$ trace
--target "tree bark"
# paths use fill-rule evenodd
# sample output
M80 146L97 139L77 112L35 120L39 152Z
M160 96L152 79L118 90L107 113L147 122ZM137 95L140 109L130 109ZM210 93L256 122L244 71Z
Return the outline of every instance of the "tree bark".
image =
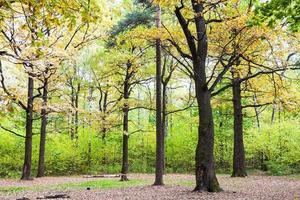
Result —
M47 108L48 94L48 79L46 78L44 82L43 93L43 103L41 113L41 124L40 139L39 158L38 166L38 170L37 177L42 177L44 176L45 166L45 151L46 135L47 117L47 111L46 106Z
M75 119L74 121L75 116L74 118L75 115L74 112L72 109L71 115L71 120L70 118L71 124L70 122L71 126L70 133L71 133L70 138L71 136L71 140L73 140L75 135L74 123ZM70 80L71 88L71 104L73 110L76 107L75 106L75 91L73 83L73 79Z
M261 126L260 125L259 112L257 107L254 107L255 112L256 116L257 127L260 131ZM253 97L254 105L257 105L257 100L256 93L254 93Z
M106 135L108 131L108 130L105 123L106 123L106 117L107 107L108 91L103 91L99 86L100 98L98 103L99 105L99 110L102 114L101 119L103 123L103 124L100 131L101 139L102 139L104 152L102 162L103 165L106 166L108 158L107 155L105 148L106 150Z
M108 95L108 91L103 91L101 88L99 89L100 93L99 106L99 110L102 114L101 119L104 124L100 131L102 137L101 137L103 142L105 142L106 134L108 130L105 125L106 120L107 104Z
M215 173L214 152L213 154L214 146L214 125L212 112L211 105L211 96L210 92L207 87L203 86L201 87L200 81L197 79L195 80L196 88L196 96L198 104L199 117L198 140L195 159L196 163L196 186L194 191L200 191L202 190L210 192L217 192L221 190Z
M155 176L155 180L154 185L164 185L163 181L164 161L164 140L162 122L162 117L161 86L162 81L161 74L161 41L159 37L157 40L156 38L156 163ZM157 28L160 28L161 24L161 9L158 5L157 8L157 15L156 24Z
M233 164L233 168L232 177L246 177L247 175L245 165L245 155L243 137L243 118L241 100L241 83L239 78L233 76L232 86L233 94L233 98L234 118L234 145Z
M162 148L163 156L162 160L163 162L163 172L165 175L166 161L165 139L167 137L168 131L168 124L167 107L167 84L168 82L162 84L163 88L162 97L162 136L163 144Z
M78 139L78 131L79 123L79 119L78 115L80 114L78 113L79 97L80 89L81 87L79 82L77 85L77 88L75 96L75 113L74 120L75 126L74 137L77 141Z
M88 102L89 112L88 127L89 125L88 134L88 158L87 158L89 170L91 170L92 158L92 140L91 125L92 121L91 123L92 111L92 105L93 93L93 89L90 85L88 91L89 91Z
M26 129L25 148L24 163L23 167L21 180L29 180L31 179L30 175L31 175L32 147L32 134L33 114L33 104L34 96L33 98L34 85L34 81L30 74L29 76L28 79L28 96L26 114Z
M214 126L213 115L211 105L211 93L207 87L206 78L206 59L208 50L208 46L205 21L202 15L200 15L203 11L203 4L197 2L199 1L192 0L193 9L198 16L195 17L195 21L197 32L197 49L196 58L194 55L194 60L193 64L194 70L194 78L195 82L196 96L198 104L199 116L198 141L196 152L196 184L195 191L206 190L209 192L217 192L221 190L218 181L216 177L215 169L214 154Z
M123 147L122 164L121 177L121 181L128 181L127 175L128 171L128 142L129 138L128 131L128 108L123 107L123 115L124 113L123 120Z
M271 124L273 125L275 122L275 116L276 108L276 104L273 104L272 112L271 119Z
M165 84L163 84L162 93L162 126L163 136L166 137L168 133L168 123L167 106L168 102L167 89L167 83Z
M123 146L122 151L123 149L122 158L122 162L121 177L121 181L128 181L127 175L128 171L128 142L129 138L128 125L129 103L128 105L129 93L130 86L129 81L130 77L130 73L129 71L131 67L131 63L129 61L127 64L127 68L126 75L124 83L124 100L125 100L123 108Z
M71 105L73 109L71 119L71 140L78 139L78 125L79 119L78 114L79 96L81 85L79 81L78 83L77 77L78 77L77 73L77 69L75 65L73 71L73 76L69 78L69 82L71 89Z

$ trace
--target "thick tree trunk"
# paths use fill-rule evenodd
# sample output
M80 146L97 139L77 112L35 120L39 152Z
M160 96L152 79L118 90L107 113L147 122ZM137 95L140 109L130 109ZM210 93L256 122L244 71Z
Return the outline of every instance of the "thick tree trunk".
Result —
M214 126L213 115L211 105L211 93L208 88L206 80L206 59L208 50L208 46L205 21L202 15L201 15L204 9L203 4L195 0L191 0L195 13L200 16L195 16L195 23L197 31L197 44L193 52L193 60L195 87L199 113L199 117L198 140L196 151L196 184L195 191L199 191L204 190L210 192L217 192L221 191L216 175L215 171L214 150Z
M234 142L233 163L233 168L232 177L246 177L247 175L245 165L245 155L243 139L243 117L242 113L241 96L241 84L239 78L233 77L233 88L232 86L233 92L233 98L234 118Z
M196 179L196 186L194 191L199 191L203 190L211 192L217 192L221 190L215 173L214 152L214 124L211 103L211 94L208 88L206 80L206 61L208 49L206 30L206 24L203 13L204 9L203 1L191 0L191 4L195 13L194 20L196 31L196 39L189 28L189 24L180 11L185 7L176 7L175 14L185 35L188 46L191 54L189 58L193 61L193 74L191 74L194 80L199 113L198 143L197 145L195 159L196 165L195 169ZM187 55L181 53L182 57Z
M156 161L155 180L154 185L163 185L163 181L164 161L164 138L163 133L162 120L161 89L162 78L161 77L161 40L158 38L156 41ZM158 5L157 8L157 15L156 24L157 28L160 28L161 24L161 9Z
M43 91L43 103L41 113L41 124L40 139L39 158L38 166L38 170L37 177L42 177L44 176L45 166L45 151L46 135L47 117L47 111L46 106L47 108L48 94L48 79L45 79Z
M194 191L200 191L202 190L210 192L217 192L221 190L215 173L214 152L213 154L214 146L214 125L212 112L211 105L211 95L208 89L205 87L200 88L196 82L196 86L197 94L196 94L199 110L199 119L198 138L198 142L196 150L196 186Z
M30 174L31 176L31 170L32 150L32 135L33 115L33 100L34 100L33 96L34 86L34 82L33 78L29 75L28 80L28 96L26 114L26 130L25 147L25 151L24 162L21 179L24 180L29 180L31 179Z

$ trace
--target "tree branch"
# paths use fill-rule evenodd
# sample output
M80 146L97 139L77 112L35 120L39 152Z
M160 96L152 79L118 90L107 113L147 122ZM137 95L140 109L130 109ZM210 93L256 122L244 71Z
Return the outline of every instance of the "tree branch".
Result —
M7 95L15 102L25 110L27 110L27 107L24 105L26 104L24 104L13 95L10 93L6 87L4 80L4 77L2 69L2 63L0 59L0 76L1 80L0 80L2 88Z
M26 137L13 131L9 129L4 127L0 124L0 128L1 128L7 132L11 133L19 137L26 138Z

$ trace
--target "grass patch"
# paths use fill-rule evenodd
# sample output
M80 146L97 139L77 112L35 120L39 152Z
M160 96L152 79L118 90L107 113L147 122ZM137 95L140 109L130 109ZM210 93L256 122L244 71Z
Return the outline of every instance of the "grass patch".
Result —
M174 185L185 186L190 187L195 185L195 181L189 180L185 180L181 181L179 180L177 181L172 181L174 182L170 181L171 182L167 181L166 180L166 184L169 185Z
M85 188L98 189L121 188L126 187L141 186L149 184L149 182L144 180L131 180L126 182L122 182L118 180L103 179L103 180L88 181L84 182L74 183L68 183L60 184L55 186L54 189L75 189L73 188L81 189Z
M300 180L300 172L299 174L295 174L287 175L288 178L292 178Z
M94 189L102 189L119 188L141 186L145 185L150 184L150 182L145 180L131 180L126 182L122 182L118 180L103 179L101 180L96 180L83 182L73 183L65 183L56 185L44 186L39 186L19 187L0 187L0 193L15 193L25 191L34 191L55 190L61 190L80 189L85 189L89 187L89 188Z
M0 192L5 193L11 193L24 191L28 189L27 187L0 187Z

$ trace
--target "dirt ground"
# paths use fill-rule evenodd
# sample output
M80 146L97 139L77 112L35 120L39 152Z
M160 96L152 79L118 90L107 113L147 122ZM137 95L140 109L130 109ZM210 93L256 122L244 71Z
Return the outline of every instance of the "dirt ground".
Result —
M194 199L201 200L207 199L226 200L257 200L261 199L270 200L300 200L300 180L295 178L262 176L250 176L246 178L232 178L227 175L219 175L218 178L220 184L224 191L219 193L196 192L192 192L193 186L194 176L190 175L176 174L165 175L165 179L166 185L162 187L154 186L150 186L154 179L154 175L140 174L130 174L129 177L132 180L139 180L149 183L143 186L141 186L107 189L100 189L102 188L88 190L84 188L54 189L47 189L47 187L68 183L78 183L92 181L82 177L51 177L36 179L32 181L4 180L0 180L0 187L28 187L32 188L41 186L45 189L39 190L31 189L26 191L4 192L0 192L0 200L13 200L25 197L30 200L47 195L65 194L71 197L68 199L85 200L142 200L140 199L153 200L159 199L166 200L171 200L175 199L182 200ZM100 178L92 180L102 180Z

